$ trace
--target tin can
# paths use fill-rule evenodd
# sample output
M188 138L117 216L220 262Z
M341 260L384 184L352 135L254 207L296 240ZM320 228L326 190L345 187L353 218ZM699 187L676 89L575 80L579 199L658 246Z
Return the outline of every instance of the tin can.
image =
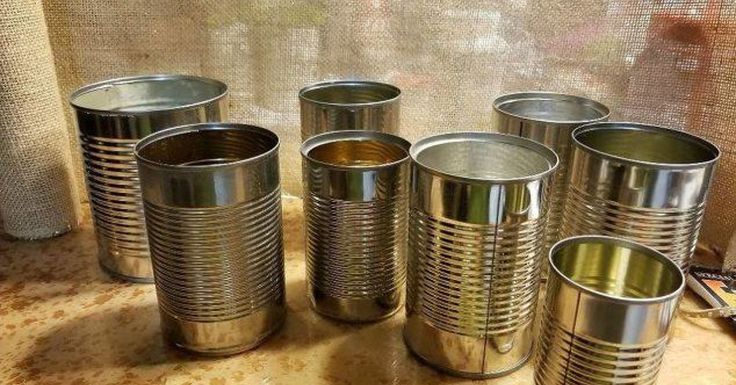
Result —
M567 237L576 235L597 234L620 237L652 247L674 260L684 271L688 269L695 249L704 212L709 188L720 153L717 147L705 140L685 132L639 123L620 123L610 122L582 126L573 132L573 146L570 166L568 195L563 215L562 234Z
M558 164L558 158L551 149L529 139L494 133L465 132L431 136L418 141L410 149L413 165L411 183L406 320L404 338L409 348L422 360L437 368L455 375L478 378L500 376L518 369L529 358L533 342L532 330L539 287L550 178Z
M301 117L302 141L316 134L338 130L362 130L375 131L396 134L399 128L400 112L400 89L392 85L378 82L354 80L340 80L317 83L306 87L299 91Z
M99 259L101 267L115 277L136 282L153 282L153 276L148 247L134 151L135 144L144 137L159 130L182 124L225 120L227 116L227 86L219 81L200 77L180 75L150 75L109 80L82 87L71 95L70 101L75 111L84 163L89 200L93 216L99 252Z
M627 240L601 236L580 236L563 240L553 246L549 253L550 271L535 362L535 385L576 384L654 384L665 352L670 326L675 315L685 282L684 276L678 265L656 250Z
M239 124L217 123L203 123L177 127L155 133L140 141L136 148L147 227L163 333L167 340L177 346L197 353L213 355L231 354L255 347L281 325L285 314L284 291L284 272L278 155L279 139L274 133L263 128Z
M496 98L493 104L492 128L499 132L532 139L549 147L556 152L561 162L553 179L549 198L550 210L546 233L548 248L559 240L559 229L568 180L568 161L572 129L584 124L608 120L610 112L606 106L596 101L582 97L550 92L523 92L504 95ZM543 273L546 277L546 263L543 263Z
M305 226L306 230L306 255L309 299L314 310L323 315L340 320L356 322L374 321L393 315L402 306L406 275L406 251L410 161L408 153L410 143L391 134L367 131L334 131L314 136L305 141L301 148L303 171Z

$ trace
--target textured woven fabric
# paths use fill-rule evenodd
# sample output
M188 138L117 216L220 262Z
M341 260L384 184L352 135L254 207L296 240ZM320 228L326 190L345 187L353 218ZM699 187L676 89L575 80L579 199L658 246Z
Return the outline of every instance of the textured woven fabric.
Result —
M283 187L287 193L300 194L301 184L298 149L300 138L297 90L308 83L326 79L345 78L373 79L392 83L403 88L401 134L410 140L432 133L454 130L489 130L492 99L500 93L525 90L551 90L588 96L606 103L613 111L612 119L635 120L689 130L711 139L724 150L703 231L703 240L724 247L736 223L736 205L729 204L736 196L736 143L730 126L736 115L736 30L736 3L719 0L664 1L612 0L567 1L563 0L430 1L410 0L282 1L160 1L44 0L62 93L67 96L74 88L93 81L132 74L170 72L191 73L217 78L229 84L231 91L231 120L259 124L275 130L282 139Z
M27 239L45 238L68 231L77 224L79 212L79 198L74 179L67 129L64 119L52 54L41 1L27 0L7 0L0 9L0 208L4 231L11 236Z

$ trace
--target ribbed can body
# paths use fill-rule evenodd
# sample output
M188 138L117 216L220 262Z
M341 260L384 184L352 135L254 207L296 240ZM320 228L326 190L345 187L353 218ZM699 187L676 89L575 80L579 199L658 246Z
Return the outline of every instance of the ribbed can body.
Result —
M164 335L173 344L198 353L215 355L236 353L256 346L280 326L284 317L284 270L278 160L278 137L259 127L223 123L181 126L154 134L140 143L137 150L149 241Z
M547 92L521 92L498 97L494 102L492 128L498 132L532 139L549 147L556 152L560 160L560 164L552 180L549 197L549 217L546 230L547 249L559 240L559 230L568 182L569 156L572 130L581 125L594 122L608 120L609 109L601 103L583 97Z
M533 341L532 330L540 277L540 267L544 242L544 227L547 219L549 179L557 164L557 158L551 150L530 140L506 135L482 133L456 133L424 138L412 146L413 167L412 171L408 261L407 318L404 334L407 345L423 361L452 374L478 378L499 376L519 368L530 356Z
M70 101L75 109L85 169L88 193L95 226L101 266L112 275L131 281L152 282L153 276L148 247L134 147L139 140L156 131L183 124L224 120L227 116L226 86L213 80L188 76L170 75L154 75L110 80L84 87L73 94Z
M373 321L393 315L402 306L406 272L406 251L409 163L408 151L409 143L392 135L361 131L342 131L318 135L306 141L302 147L307 275L310 302L315 311L332 318L355 322Z
M705 209L706 201L719 152L715 146L701 139L686 133L659 127L629 123L598 123L581 127L575 131L569 176L568 196L565 205L561 234L566 237L587 234L598 234L621 237L650 246L670 257L686 272L689 267L696 245Z
M302 141L321 133L339 130L364 130L390 133L394 134L398 133L400 117L400 97L401 91L393 85L371 81L349 80L340 80L317 83L306 87L299 91L300 104Z
M535 362L535 385L590 384L655 384L666 347L669 331L684 285L684 277L678 266L661 254L650 248L618 238L595 236L583 236L562 240L550 250L551 265Z

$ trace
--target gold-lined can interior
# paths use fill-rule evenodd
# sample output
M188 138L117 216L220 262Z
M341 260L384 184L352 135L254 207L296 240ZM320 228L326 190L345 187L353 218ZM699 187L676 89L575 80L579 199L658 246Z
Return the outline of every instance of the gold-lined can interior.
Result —
M585 242L575 242L564 244L554 249L551 256L552 266L564 276L579 285L599 293L617 297L633 299L643 299L660 297L672 294L682 285L682 277L675 265L664 257L642 250L628 247L620 243L590 240Z
M309 151L307 155L313 159L330 165L351 167L372 166L378 166L393 163L405 159L408 155L406 150L400 146L395 144L376 140L344 140L325 143L317 146Z

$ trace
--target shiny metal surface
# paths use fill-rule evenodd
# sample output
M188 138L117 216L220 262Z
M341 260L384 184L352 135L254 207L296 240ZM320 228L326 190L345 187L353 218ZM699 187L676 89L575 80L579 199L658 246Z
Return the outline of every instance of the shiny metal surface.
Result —
M567 190L569 150L571 142L571 131L582 124L608 120L610 112L606 106L596 101L584 97L548 92L520 92L501 96L495 99L493 105L492 128L499 132L532 139L549 147L556 152L561 161L553 179L549 198L550 212L546 231L547 247L550 247L559 240L559 228L561 220L565 195ZM546 261L543 265L543 275L546 276Z
M129 281L153 282L153 274L149 254L136 163L133 151L138 140L159 130L182 124L225 120L227 116L227 88L225 84L211 79L180 75L154 75L115 79L89 85L78 90L71 95L70 102L75 111L85 166L88 193L95 224L101 266L112 275Z
M199 353L215 355L236 353L256 346L280 326L284 318L284 274L278 158L279 138L267 129L246 125L222 123L203 123L177 127L156 133L140 141L136 148L146 220L163 331L167 339L177 346Z
M378 82L354 80L339 80L317 83L306 87L299 91L301 118L301 132L303 141L316 134L338 130L366 130L398 134L400 115L400 89L392 85Z
M535 384L540 385L573 384L655 384L667 342L668 331L684 288L685 278L678 266L664 255L648 247L618 238L598 236L579 236L560 241L549 251L550 273L548 281L541 330L535 360Z
M620 237L650 246L671 258L687 272L695 247L705 208L709 188L720 153L717 147L707 141L685 132L636 123L596 123L578 128L573 133L573 147L570 162L568 198L565 205L561 234L565 236L599 234Z
M422 139L411 147L412 167L407 290L407 321L404 331L406 344L421 360L452 374L469 377L490 377L502 375L520 367L530 355L533 341L532 329L540 276L540 267L544 242L543 233L548 211L547 195L551 176L558 164L558 158L552 150L531 140L503 134L465 132L439 135Z
M332 318L355 322L373 321L393 315L402 306L406 275L406 248L410 161L408 153L410 143L390 134L366 131L335 131L314 136L304 142L301 149L303 169L304 204L306 235L306 255L309 299L314 311Z

